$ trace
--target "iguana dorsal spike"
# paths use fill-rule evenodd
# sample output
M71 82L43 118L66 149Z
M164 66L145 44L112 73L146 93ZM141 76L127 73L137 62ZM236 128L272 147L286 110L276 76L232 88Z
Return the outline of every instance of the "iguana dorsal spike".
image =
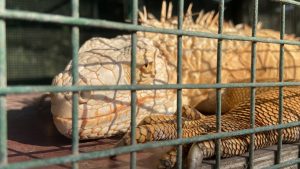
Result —
M192 15L192 8L193 4L191 2L188 7L187 11L184 18L184 21L189 23L193 22Z
M216 13L212 19L211 23L209 25L210 27L215 25L215 27L218 23L218 21L219 13Z
M213 19L215 15L215 13L216 12L212 11L207 14L209 14L206 20L206 23L209 28L213 23Z
M198 24L200 23L202 16L203 18L204 12L202 9L199 13L197 18L196 19L195 23Z
M170 19L172 17L172 13L173 7L172 2L169 2L168 7L167 19Z
M139 9L138 13L140 22L145 23L147 22L147 16L148 18L147 10L145 6L143 6L143 11L140 11Z
M209 15L209 13L205 13L202 18L200 18L199 26L200 25L204 27L207 27L206 22Z
M163 0L162 4L161 13L161 18L160 19L161 23L164 23L166 18L166 2L167 1Z
M143 9L145 21L147 21L148 18L146 17L148 16L146 7L144 6L143 5Z
M139 21L143 23L146 22L144 13L140 11L138 11L139 19Z

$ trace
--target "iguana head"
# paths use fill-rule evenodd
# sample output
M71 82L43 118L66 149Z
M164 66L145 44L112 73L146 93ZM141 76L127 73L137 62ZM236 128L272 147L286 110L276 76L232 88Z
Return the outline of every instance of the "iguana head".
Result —
M85 43L79 50L79 58L78 68L79 78L78 85L94 85L98 86L107 85L130 85L131 45L130 36L120 36L112 39L98 38L93 38ZM119 132L126 131L130 123L130 91L123 90L113 91L79 91L79 132L81 139L98 138L110 136ZM144 38L138 38L137 46L136 65L136 76L137 84L168 84L168 74L165 61L157 48L153 46L152 42ZM144 90L142 91L137 91L137 120L139 122L143 118L151 113L174 113L175 109L175 95L173 91L167 90ZM53 93L51 96L51 109L56 127L63 135L71 137L72 99L72 92L64 92L62 93ZM72 83L71 63L69 63L64 71L57 75L53 80L53 85L60 86L70 86Z

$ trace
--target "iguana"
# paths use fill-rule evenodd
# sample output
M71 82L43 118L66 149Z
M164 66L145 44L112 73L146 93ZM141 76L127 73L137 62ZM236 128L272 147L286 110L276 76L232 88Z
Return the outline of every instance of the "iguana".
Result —
M78 85L130 85L130 58L131 48L129 35L123 35L112 39L100 38L93 38L87 41L80 49L78 53L79 57L79 78ZM80 91L79 108L79 131L80 139L102 138L126 132L130 124L130 91L120 90L116 91ZM137 51L137 65L136 69L137 79L137 84L141 85L164 84L171 84L176 83L176 69L177 51L176 47L177 39L175 35L168 35L142 32L138 32ZM183 36L183 83L192 83L211 84L215 83L216 75L217 39ZM243 81L250 78L251 42L247 42L228 40L223 40L222 83L231 83ZM136 117L137 123L141 123L146 117L172 117L176 110L176 90L143 90L137 91L137 113ZM279 45L270 43L257 43L256 77L258 81L277 78L279 73ZM71 91L61 93L52 93L51 98L51 109L55 125L60 132L67 137L71 137L71 101ZM183 104L195 107L202 112L211 113L215 111L214 95L215 89L183 89ZM213 12L205 13L201 11L195 21L192 17L191 7L190 5L184 19L183 30L217 33L218 15ZM172 16L172 4L166 10L166 1L163 1L162 13L160 22L145 11L140 13L140 23L145 26L173 29L177 28L177 22ZM284 78L298 80L300 76L300 60L298 56L300 52L300 47L293 45L285 45L285 66ZM231 34L245 36L251 36L251 28L246 25L235 25L227 21L224 25L224 34ZM71 66L71 61L64 71L53 78L53 85L62 86L68 86L72 85ZM267 38L279 38L279 33L273 30L258 28L256 36ZM222 113L229 111L235 104L228 103L229 98L223 97ZM299 40L292 35L285 35L285 39L294 40ZM240 130L243 126L236 126Z

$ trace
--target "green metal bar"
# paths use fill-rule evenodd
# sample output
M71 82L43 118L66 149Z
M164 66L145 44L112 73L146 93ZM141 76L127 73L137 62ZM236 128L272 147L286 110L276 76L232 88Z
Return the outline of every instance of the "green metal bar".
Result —
M269 87L292 86L300 86L300 82L263 82L261 83L227 83L221 84L223 83L217 84L184 84L180 85L176 84L160 85L123 85L115 86L117 85L107 86L11 86L3 88L0 88L0 94L18 94L30 93L53 92L64 92L71 91L69 92L77 91L100 90L145 90L168 89L206 89L229 88L235 88L258 87Z
M251 87L250 94L250 118L250 126L251 128L255 128L255 99L256 89L255 87ZM252 42L251 51L251 83L255 83L256 81L256 42ZM255 139L255 134L251 134L250 136L249 155L248 169L253 169L254 167L254 155L255 143L254 145ZM253 11L252 33L252 37L256 37L257 28L258 16L258 0L254 0Z
M178 35L177 38L177 84L180 85L182 84L182 52L183 48L182 43L183 42L182 35ZM182 89L177 89L177 138L180 139L182 138ZM183 26L184 6L184 2L183 0L179 0L178 5L178 23L177 28L178 30L182 30ZM178 145L177 150L177 160L176 164L177 169L181 169L183 167L182 162L182 145Z
M284 81L284 44L280 44L280 51L279 76L279 81L282 82ZM282 143L282 130L279 129L277 132L278 132L278 140L276 156L276 161L275 159L276 164L279 164L281 161ZM283 122L283 87L279 87L279 111L278 120L278 124L282 124ZM280 39L284 39L285 29L285 4L283 3L281 3L281 22L280 35Z
M217 88L216 91L216 101L217 105L216 110L216 132L219 133L221 132L221 113L222 107L221 109L222 102L221 104L222 97L221 88ZM222 39L218 39L217 50L217 70L216 83L218 84L222 82ZM224 0L220 0L219 7L218 29L218 34L221 35L222 35L223 31L224 11ZM218 140L215 140L216 147L215 151L216 157L216 164L214 167L218 169L219 167L220 169L221 157L221 139L216 139Z
M16 11L7 9L5 13L0 14L0 18L8 19L33 21L59 24L75 26L86 27L92 27L105 28L122 30L135 31L151 32L169 34L188 36L192 36L208 38L217 39L233 40L244 41L253 41L266 43L283 44L296 45L300 45L299 41L282 40L278 40L269 38L264 38L256 37L256 38L244 36L219 34L203 32L188 31L184 30L170 29L155 28L151 27L146 27L138 25L136 26L131 24L114 22L110 21L80 18L76 19L71 17L58 15L43 14L34 12Z
M6 165L7 163L7 119L6 100L6 95L4 94L0 94L0 167ZM4 19L0 19L0 88L5 88L7 85L7 71L6 52L6 24ZM5 10L5 0L0 0L0 13L3 13Z
M79 153L79 140L78 121L78 108L79 104L78 103L78 99L79 95L77 91L74 91L72 97L72 154L74 155L78 155ZM71 42L72 40L72 77L73 77L72 81L72 85L77 85L79 77L78 68L78 61L79 41L79 27L77 26L73 26L72 29ZM72 17L77 18L79 17L79 0L72 0L71 4L72 6ZM77 169L78 167L78 163L73 161L72 166L73 169Z
M248 129L230 132L213 133L209 135L205 135L189 138L185 138L173 140L160 141L156 142L151 142L143 144L139 144L115 148L106 150L87 153L82 153L76 156L72 155L65 156L45 159L41 159L23 162L13 163L6 166L1 166L0 169L20 169L38 167L58 164L67 163L75 161L83 160L87 160L105 157L126 153L134 151L138 151L150 148L155 148L168 146L172 146L182 144L187 144L195 142L199 142L203 141L223 138L234 137L244 135L248 135L254 133L263 132L273 130L282 129L299 126L300 125L300 121L294 122L278 125L259 127L252 129Z
M6 100L6 95L4 94L0 94L0 167L6 165L7 163L7 119ZM6 70L7 72L6 63L6 30L5 21L4 19L0 19L0 88L2 88L6 87L7 83L7 75ZM5 0L0 0L0 13L3 13L5 10Z
M131 81L131 85L136 85L136 64L137 44L137 36L136 32L133 32L131 35ZM131 139L131 145L136 145L136 139L135 141L136 135L136 90L131 90ZM136 0L132 0L131 3L132 4L131 11L132 25L136 26L137 24L138 1ZM131 169L135 169L136 167L136 152L132 151L130 154L130 167Z
M272 0L278 2L291 4L294 5L300 6L300 2L295 0Z

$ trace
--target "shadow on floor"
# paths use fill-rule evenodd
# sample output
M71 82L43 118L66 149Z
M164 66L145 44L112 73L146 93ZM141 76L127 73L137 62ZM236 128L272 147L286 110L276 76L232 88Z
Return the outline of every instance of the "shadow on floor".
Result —
M45 100L41 100L41 97L34 97L34 99L29 97L18 100L18 103L14 103L17 104L26 105L20 109L12 107L8 105L9 109L8 110L8 139L25 144L44 146L49 146L54 145L59 146L70 145L70 140L61 135L56 129L54 125L52 120L52 116L50 110L50 102L49 98L45 98Z

